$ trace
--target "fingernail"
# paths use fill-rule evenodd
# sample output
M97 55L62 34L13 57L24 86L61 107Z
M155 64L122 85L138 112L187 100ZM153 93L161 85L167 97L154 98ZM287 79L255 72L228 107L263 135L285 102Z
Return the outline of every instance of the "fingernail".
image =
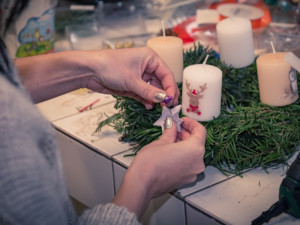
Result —
M157 100L159 102L163 102L165 100L166 96L166 94L161 92L157 92L155 95L155 100Z
M166 96L163 102L164 103L168 105L168 102L169 104L172 99L172 97L170 96Z
M167 117L165 121L164 128L165 129L171 128L173 124L172 119L171 117Z

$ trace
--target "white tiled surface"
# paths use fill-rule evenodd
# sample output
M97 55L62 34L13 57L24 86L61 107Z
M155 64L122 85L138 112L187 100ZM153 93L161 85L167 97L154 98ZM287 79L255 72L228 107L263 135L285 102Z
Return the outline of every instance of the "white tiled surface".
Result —
M200 174L197 179L194 183L182 186L178 191L178 192L180 195L180 196L184 197L192 193L212 185L223 181L228 179L233 176L226 176L214 167L210 166L207 166L205 169L204 173Z
M87 89L79 89L77 90L40 103L36 105L42 113L49 121L53 121L72 115L80 113L79 110L95 101L95 100L99 99L101 100L96 103L91 107L95 107L106 104L110 102L114 102L116 100L110 95L101 94L99 93L90 91Z
M134 156L126 156L132 154L132 151L131 150L127 150L129 151L123 152L121 153L113 156L113 160L118 163L120 164L126 168L128 168L134 158Z
M93 151L69 137L58 131L57 130L56 134L63 162L63 165L67 184L70 195L89 207L92 207L100 203L106 203L111 201L114 195L113 189L113 185L112 162L108 158Z
M164 195L154 199L150 202L149 206L142 220L143 225L144 224L155 225L163 225L167 224L174 225L181 225L185 224L184 202L183 201L178 199L172 195L170 194L166 194Z
M282 180L284 172L283 168L279 168L277 169L269 170L269 174L259 169L252 170L243 175L243 177L235 177L219 184L194 194L186 198L186 201L190 204L211 216L227 224L245 225L251 223L251 221L258 217L263 211L265 211L278 200L279 187Z
M99 107L94 108L91 110L87 111L74 115L68 117L63 119L54 121L53 124L56 128L98 151L107 156L110 157L118 153L125 151L129 149L129 145L126 143L118 141L121 135L116 132L113 128L109 126L105 126L100 132L94 133L100 121L101 121L107 118L106 115L110 116L117 112L114 108L114 103L110 103Z
M125 175L127 169L120 165L114 162L113 163L114 182L114 193L116 194L121 185L123 179Z
M53 101L45 102L37 105L43 113L52 123L57 130L58 143L61 149L68 187L71 195L83 203L90 207L100 203L109 202L119 187L126 171L134 157L123 157L132 153L129 144L120 142L119 139L120 135L113 128L105 126L100 133L93 134L99 122L105 119L104 112L109 116L116 113L112 97L108 97L90 110L80 113L75 107L82 107L94 101L94 97L100 97L95 93L82 93L71 93L59 97ZM183 186L177 191L175 195L167 194L152 201L143 219L143 223L152 225L169 224L186 224L190 225L202 223L216 225L219 221L229 224L248 224L278 200L279 186L282 180L284 171L282 169L270 170L270 174L258 169L247 172L243 177L228 177L219 172L216 168L208 166L203 174L199 175L195 183ZM299 224L300 220L287 215L283 214L273 219L269 224ZM65 101L71 103L65 105Z
M189 206L191 205L186 204L186 217L187 225L197 225L201 224L206 225L220 225L221 223L213 218L214 217L209 217L209 216L203 213L198 211L198 210L193 207Z

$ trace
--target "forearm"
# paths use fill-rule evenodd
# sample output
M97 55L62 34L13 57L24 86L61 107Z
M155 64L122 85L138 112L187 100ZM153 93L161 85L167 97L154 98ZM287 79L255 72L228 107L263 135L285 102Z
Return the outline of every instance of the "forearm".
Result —
M65 52L55 53L50 54L21 58L15 60L15 65L19 73L23 83L31 95L33 100L37 103L66 93L82 87L86 87L89 80L93 75L93 72L90 68L86 58L81 56L83 55L81 51L69 51Z
M133 167L128 169L133 171L127 171L127 172L122 182L122 184L115 197L112 202L116 205L126 207L129 211L133 213L137 216L138 220L142 220L141 219L144 213L148 206L148 205L152 198L151 189L151 185L146 184L144 178L148 176L143 175L145 171L134 171Z

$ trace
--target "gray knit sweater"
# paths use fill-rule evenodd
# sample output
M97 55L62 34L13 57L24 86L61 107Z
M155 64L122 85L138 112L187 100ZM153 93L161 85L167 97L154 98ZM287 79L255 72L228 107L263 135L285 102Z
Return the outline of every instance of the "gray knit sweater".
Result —
M56 144L52 126L39 112L30 99L25 90L21 85L15 69L5 53L3 44L0 39L0 193L1 197L0 204L0 225L19 224L37 225L46 224L52 225L63 224L120 224L124 225L135 224L139 224L134 214L128 212L126 208L119 207L111 203L97 206L84 212L81 217L77 217L75 213L71 202L69 199L63 174L61 160Z

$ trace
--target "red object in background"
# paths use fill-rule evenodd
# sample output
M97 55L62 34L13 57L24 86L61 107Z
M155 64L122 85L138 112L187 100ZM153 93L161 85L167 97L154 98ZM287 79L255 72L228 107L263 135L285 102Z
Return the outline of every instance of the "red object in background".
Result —
M194 40L188 33L186 29L186 26L191 23L195 21L195 16L187 18L184 22L183 22L174 27L173 30L178 36L180 38L183 40L183 44L190 43L190 42L194 42Z
M251 6L256 7L260 9L264 12L264 16L256 20L251 20L252 28L255 29L265 27L272 21L270 13L266 5L263 1L264 0L257 0L259 1L255 4ZM232 4L237 4L239 3L235 0L225 0L218 3L213 3L210 7L210 9L217 9L217 8L219 5L231 3ZM220 15L220 21L226 18L225 16Z
M192 42L196 41L195 40L188 32L186 28L190 24L194 22L195 22L196 16L193 16L188 18L183 22L174 27L173 30L176 33L178 37L182 39L184 44ZM264 16L259 19L251 21L252 27L254 29L263 28L265 27L272 21L270 13L267 7L263 1L264 0L259 0L257 4L253 5L253 6L263 10L264 14ZM224 0L224 1L216 3L214 3L208 8L213 9L217 9L218 6L222 4L226 4L230 3L232 4L238 2L235 0ZM216 26L216 24L212 24L214 25L207 25L208 26L202 27L195 27L191 29L192 33L201 31L205 31L208 27L209 26L209 28L212 28L212 26ZM221 20L227 18L221 15L219 20Z

